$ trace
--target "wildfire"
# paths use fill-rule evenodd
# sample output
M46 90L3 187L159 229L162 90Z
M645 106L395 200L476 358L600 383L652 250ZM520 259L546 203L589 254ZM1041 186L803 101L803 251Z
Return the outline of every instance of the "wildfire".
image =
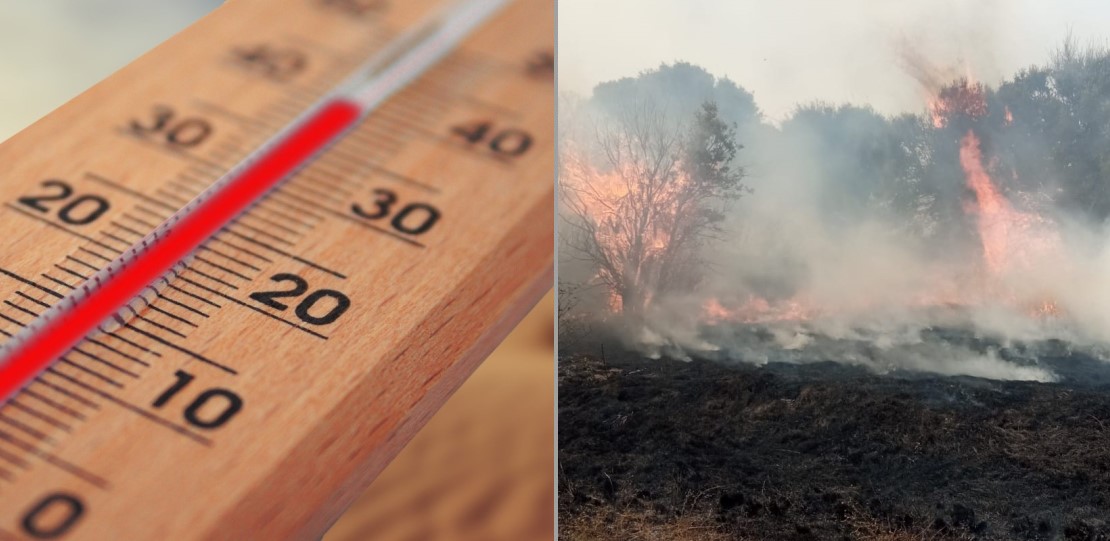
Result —
M906 300L910 307L955 307L986 303L1006 305L1021 313L1040 319L1059 317L1064 311L1053 298L1041 295L1020 295L1007 285L1006 277L1061 253L1061 240L1052 221L1037 213L1017 210L989 174L990 163L983 155L982 142L973 127L960 138L959 161L968 187L974 194L974 200L965 205L965 211L974 216L981 247L982 263L976 276L941 273L937 282ZM788 300L775 302L753 295L734 307L727 307L716 297L703 302L703 319L708 322L766 323L788 321L802 321L846 310L869 310L867 299L860 299L851 307L817 307L803 301L804 293ZM988 110L984 86L967 76L928 94L927 103L934 129L945 129L955 117L976 122L987 116ZM936 82L936 75L925 76L920 72L914 75L922 82ZM1003 119L1006 125L1013 124L1013 113L1006 106Z
M899 263L925 259L892 257L881 280L875 282L876 295L867 290L828 291L840 287L839 276L814 287L784 294L778 284L774 295L761 296L759 289L732 296L705 298L701 304L701 320L711 324L731 323L758 324L805 321L836 316L883 314L885 309L920 311L960 310L970 306L998 307L1040 319L1057 317L1066 312L1061 302L1038 285L1021 282L1044 261L1060 261L1063 243L1055 223L1018 198L1012 200L992 175L998 164L989 156L990 146L981 127L990 122L1013 125L1014 113L1005 105L1000 113L988 109L987 87L970 76L936 69L918 56L906 55L906 65L927 93L927 118L941 141L952 135L960 140L957 155L939 157L958 160L969 194L964 207L979 245L971 260L928 262L922 271L900 275ZM589 259L594 265L594 283L606 286L605 294L596 300L613 314L642 314L654 303L664 305L667 279L682 275L681 263L684 234L679 217L690 210L682 190L691 186L675 153L664 153L646 160L647 146L623 139L613 145L622 151L581 152L571 144L562 146L560 180L564 204L572 216L570 235L583 234L591 242L583 243ZM843 276L844 282L859 288L859 276ZM818 264L806 272L820 272ZM852 262L860 261L854 251Z
M704 320L710 323L732 322L747 323L751 324L809 320L819 314L817 308L796 298L773 304L764 298L756 295L750 295L745 302L735 308L727 308L716 298L709 298L702 305Z
M1037 259L1053 251L1059 242L1048 220L1039 215L1015 210L991 179L985 168L979 138L970 130L962 137L959 157L968 185L976 194L976 205L970 209L977 215L978 229L986 267L993 274L997 275L1019 267L1027 267Z
M1028 313L1031 317L1042 318L1053 318L1062 315L1062 310L1055 301L1049 299L1043 300L1031 306Z
M564 202L586 221L601 253L595 255L600 263L595 279L608 288L608 310L617 315L625 310L623 290L642 290L643 309L651 303L654 291L651 283L657 262L665 257L670 249L671 240L669 227L682 204L681 192L686 182L677 166L670 175L654 178L651 173L639 169L634 161L609 171L602 171L592 165L585 156L568 148L562 156L567 172L560 180L566 191ZM649 203L644 201L649 195L654 199Z
M614 289L610 288L608 292L608 298L607 305L610 312L614 314L618 314L622 312L623 308L623 300L619 293Z

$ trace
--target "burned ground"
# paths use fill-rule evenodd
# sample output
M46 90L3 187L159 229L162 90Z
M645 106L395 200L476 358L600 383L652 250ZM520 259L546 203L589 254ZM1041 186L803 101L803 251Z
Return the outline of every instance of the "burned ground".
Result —
M559 514L562 539L1110 539L1110 389L1099 362L1083 357L1053 359L1052 365L1064 372L1062 382L1046 384L907 374L876 375L865 370L832 363L756 366L705 361L652 360L610 350L606 355L574 355L559 359Z

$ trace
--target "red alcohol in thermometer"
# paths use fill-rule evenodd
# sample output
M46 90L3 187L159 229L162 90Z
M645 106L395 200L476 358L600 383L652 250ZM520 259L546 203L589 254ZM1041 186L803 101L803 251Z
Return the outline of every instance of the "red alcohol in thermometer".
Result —
M0 403L9 398L86 336L101 326L129 317L123 309L145 289L149 288L189 257L207 239L314 158L390 96L408 85L452 50L503 5L506 0L463 0L425 21L367 63L347 81L129 249L36 318L0 348Z

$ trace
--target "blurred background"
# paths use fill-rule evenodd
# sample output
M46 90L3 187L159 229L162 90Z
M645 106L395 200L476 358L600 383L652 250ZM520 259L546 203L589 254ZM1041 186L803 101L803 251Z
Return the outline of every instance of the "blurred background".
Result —
M221 3L217 0L160 1L138 0L38 0L31 2L16 0L0 0L0 93L0 138L4 140L198 19Z
M384 540L417 541L523 541L553 539L554 522L554 432L553 299L550 293L450 400L325 537L326 541ZM218 0L161 1L137 0L0 0L0 141L11 136L219 6Z

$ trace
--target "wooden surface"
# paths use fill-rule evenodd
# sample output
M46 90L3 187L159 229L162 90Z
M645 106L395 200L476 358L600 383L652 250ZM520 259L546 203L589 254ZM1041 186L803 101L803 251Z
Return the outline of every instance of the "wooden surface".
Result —
M342 142L219 235L128 326L88 341L0 410L0 535L25 539L30 531L66 530L63 539L317 539L550 286L552 258L553 89L547 61L552 51L553 7L549 1L519 0L477 33L455 54L369 118ZM429 10L433 1L392 2L388 13L351 14L350 2L299 0L276 9L264 0L233 0L201 22L0 146L0 266L1 332L10 333L123 249L274 133L376 50ZM258 304L250 293L288 288L270 279L278 273L296 274L314 290L335 290L351 298L351 308L332 324L299 322L293 311ZM432 204L443 214L433 229L416 237L350 215L351 203L373 204L375 188L393 190L399 201ZM534 141L525 154L509 158L452 135L452 126L477 121L528 132ZM208 389L240 396L244 406L220 427L192 423L187 410ZM290 78L276 77L242 52L262 45L301 53L308 63ZM188 119L203 119L213 133L194 147L173 144L167 132ZM68 198L33 205L19 199L57 189L39 183L60 179L74 191ZM177 379L178 370L194 376L190 384L159 408L153 404ZM192 412L193 418L211 422L226 404L216 399ZM93 204L85 196L101 198L111 208L88 223L80 223ZM157 125L156 116L172 108L171 129L132 128ZM60 527L76 504L82 509L70 528Z
M554 539L554 399L553 296L550 292L430 421L326 535L323 541L399 540L404 541L542 541Z

